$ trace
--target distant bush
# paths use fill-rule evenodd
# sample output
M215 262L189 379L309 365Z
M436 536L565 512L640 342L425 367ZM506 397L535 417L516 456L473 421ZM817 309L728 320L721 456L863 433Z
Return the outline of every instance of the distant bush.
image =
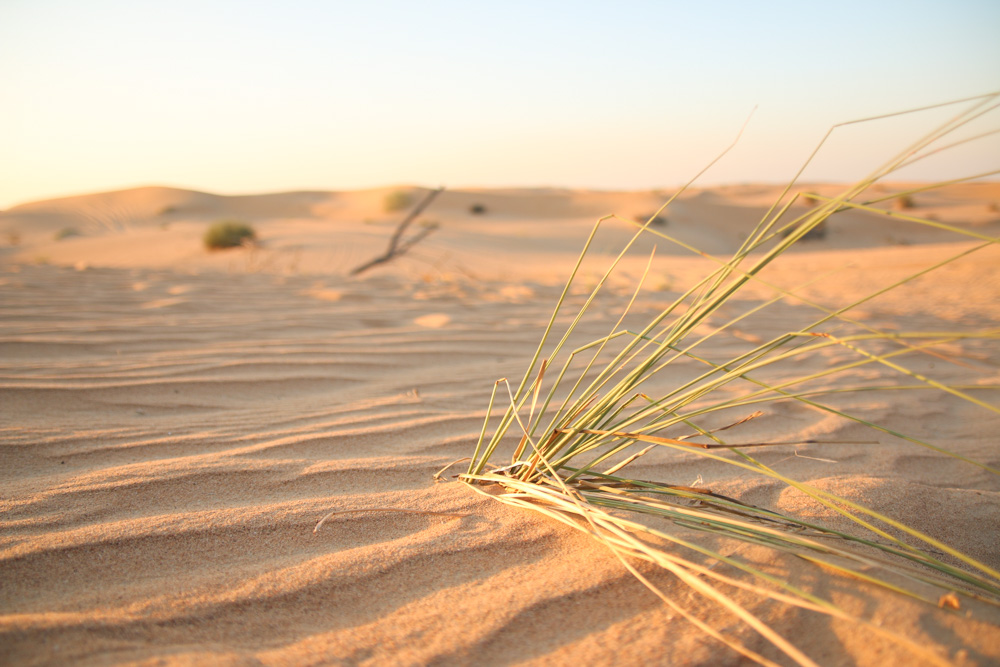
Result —
M634 220L643 225L652 218L650 225L652 227L660 226L660 227L668 225L668 221L666 217L658 215L654 215L652 212L647 214L639 214L634 216Z
M821 240L825 238L827 234L827 220L824 219L817 225L811 229L802 236L801 240L804 241ZM791 228L782 233L783 238L787 237L792 232Z
M485 214L487 210L484 204L477 203L470 206L469 212L474 215L481 215Z
M213 224L206 232L203 239L205 247L210 250L223 249L241 246L256 239L256 234L253 228L245 223L237 221L221 221Z
M403 191L393 191L385 196L383 200L383 207L385 212L394 212L409 208L413 202L413 198L410 192Z
M912 196L910 195L903 195L895 199L895 208L903 210L914 208L916 204Z
M55 233L54 238L57 241L76 236L80 236L80 232L76 228L68 227L62 229Z

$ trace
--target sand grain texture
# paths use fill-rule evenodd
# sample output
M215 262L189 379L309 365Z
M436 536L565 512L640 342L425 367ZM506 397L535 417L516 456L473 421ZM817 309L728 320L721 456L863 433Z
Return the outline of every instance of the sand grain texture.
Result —
M383 250L395 220L378 208L385 191L225 197L161 187L18 206L0 215L0 229L12 240L0 259L0 662L13 665L210 664L514 664L723 665L743 662L671 612L598 543L549 519L493 502L454 482L434 484L432 475L448 462L471 454L495 379L520 377L588 229L601 214L617 212L627 219L656 209L656 194L513 190L446 192L427 214L442 226L408 256L353 280L346 272ZM1000 482L982 471L878 435L876 445L805 446L760 455L784 472L869 504L1000 568ZM1000 662L1000 612L970 599L957 611L933 608L747 548L740 555L819 591L876 625L905 634L925 649L916 655L870 630L745 596L740 598L821 664L929 664L932 656L962 665ZM811 300L843 298L969 246L942 235L850 214L821 241L804 244L768 277L795 286L826 270L833 276L804 290ZM862 308L873 325L906 329L995 328L1000 320L1000 255L993 247ZM998 467L1000 418L931 391L849 399L854 410ZM670 232L719 253L733 250L777 189L745 186L686 194L668 213ZM822 514L796 494L687 455L648 456L635 474L685 484L699 479L716 491L784 511ZM937 217L1000 236L996 183L948 189L917 203ZM776 407L746 428L745 438L853 438L865 432L809 410ZM705 269L705 261L657 243L659 257L636 304L636 320L655 312ZM915 367L947 382L972 375L980 385L1000 384L1000 350L975 341L952 343L947 354L960 363L921 359ZM667 594L771 659L784 659L752 632L662 573L642 568ZM642 241L611 282L584 333L597 336L615 320L654 243ZM261 247L209 254L199 246L206 224L222 216L247 219L259 229ZM788 328L801 317L801 305L788 299L769 317L749 320L713 344L720 353ZM580 278L591 286L630 228L612 221ZM397 507L467 516L379 512L339 514L312 532L327 511ZM890 371L867 368L836 382L888 379ZM756 287L728 307L734 311L768 294ZM56 241L53 233L72 225L82 235ZM995 390L976 394L997 404Z

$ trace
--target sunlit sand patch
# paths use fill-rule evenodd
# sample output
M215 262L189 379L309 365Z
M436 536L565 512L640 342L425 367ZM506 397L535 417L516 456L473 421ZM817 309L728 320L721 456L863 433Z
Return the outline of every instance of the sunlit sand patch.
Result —
M534 290L527 286L523 285L508 285L501 288L499 292L502 297L507 300L513 302L520 302L531 298L534 294Z
M414 324L428 328L441 328L450 323L451 319L449 315L442 313L434 313L418 317L414 320Z
M333 302L340 301L343 295L340 290L325 288L317 288L303 292L304 295L310 296L319 300Z
M184 298L178 297L174 297L172 298L168 298L156 300L144 303L140 307L143 309L158 309L177 305L186 301Z

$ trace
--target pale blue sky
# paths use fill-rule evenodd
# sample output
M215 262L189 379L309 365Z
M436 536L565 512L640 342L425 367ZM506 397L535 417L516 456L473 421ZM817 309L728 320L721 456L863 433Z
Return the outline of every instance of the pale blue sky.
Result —
M458 186L544 185L617 189L668 187L684 181L730 142L755 104L758 108L741 143L727 159L707 174L704 183L788 180L831 123L1000 90L1000 4L994 0L878 2L554 2L401 2L146 0L0 0L0 208L37 198L158 183L228 193L307 189L347 189L404 183ZM881 122L841 133L808 174L812 179L843 180L859 177L932 123L938 116ZM932 179L1000 168L1000 140L993 139L914 169L906 176Z

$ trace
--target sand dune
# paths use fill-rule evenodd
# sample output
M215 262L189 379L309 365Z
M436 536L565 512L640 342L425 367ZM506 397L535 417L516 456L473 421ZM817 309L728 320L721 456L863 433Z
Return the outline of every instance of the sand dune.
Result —
M27 204L0 213L0 231L10 243L0 253L0 448L0 662L25 665L186 664L740 664L741 659L675 616L599 544L564 526L431 478L446 463L471 454L495 379L521 374L585 236L598 216L617 212L626 220L656 211L659 194L518 190L447 190L424 216L441 226L408 255L355 279L347 271L383 250L399 216L380 209L389 188L359 192L311 192L229 197L167 188L146 188ZM874 506L1000 569L1000 482L988 472L877 435L878 445L805 446L761 455L781 471ZM818 578L815 570L747 548L741 555L806 586L829 588L842 606L925 647L918 655L869 630L810 613L744 600L821 664L930 664L934 657L962 665L1000 662L1000 609L968 598L959 611L935 608L852 581ZM806 242L766 278L788 287L830 274L801 293L819 301L859 294L972 245L938 230L917 230L873 213L850 212L822 240ZM864 306L858 315L878 326L996 328L1000 313L1000 254L995 246ZM847 407L997 467L1000 418L938 393L848 398ZM714 254L732 251L779 190L769 185L691 191L669 208L665 231ZM703 272L709 261L663 243L641 242L630 255L582 333L599 336L621 308L655 244L658 256L633 315L648 318ZM799 495L692 456L651 454L635 474L689 484L699 479L718 492L781 510L811 511ZM917 211L1000 237L1000 184L971 184L915 196ZM858 428L813 411L783 407L746 426L746 438L858 438ZM918 367L941 381L998 385L1000 352L979 341L954 341L947 353L956 363L928 360ZM752 632L660 572L646 571L664 591L771 659L783 659ZM750 319L712 344L720 354L788 328L801 316L800 303L776 305L780 317ZM258 228L261 246L209 254L199 241L208 223L221 218L242 218ZM611 220L597 238L575 299L632 230L627 223ZM328 511L400 507L466 516L376 512L335 515L314 535L313 527ZM867 369L837 382L876 381L892 371ZM731 304L732 312L770 294L758 287ZM53 238L70 226L80 235Z
M399 190L419 200L424 190L406 187L347 192L307 192L229 196L157 187L71 197L16 206L0 214L0 234L7 243L10 262L126 268L159 268L184 271L215 270L340 275L382 251L402 212L384 212L385 195ZM478 279L508 280L513 262L520 278L561 282L592 225L599 217L616 214L624 221L608 221L596 250L614 254L633 231L627 221L648 219L664 201L667 193L512 189L445 191L421 219L438 223L440 227L410 256L389 269L408 276L460 272ZM686 192L663 214L671 224L669 233L707 253L733 253L782 190L776 186L740 186ZM865 211L849 211L839 215L824 239L803 245L805 251L953 242L951 233L910 224ZM914 196L914 213L995 236L1000 234L1000 183L961 184ZM254 224L261 243L252 254L204 253L199 241L209 223L231 218ZM837 192L836 185L805 185L800 190L829 196ZM689 251L660 242L658 252L689 257ZM910 188L914 184L883 186L889 192ZM477 204L484 209L481 215L469 210ZM808 210L802 203L795 210Z

